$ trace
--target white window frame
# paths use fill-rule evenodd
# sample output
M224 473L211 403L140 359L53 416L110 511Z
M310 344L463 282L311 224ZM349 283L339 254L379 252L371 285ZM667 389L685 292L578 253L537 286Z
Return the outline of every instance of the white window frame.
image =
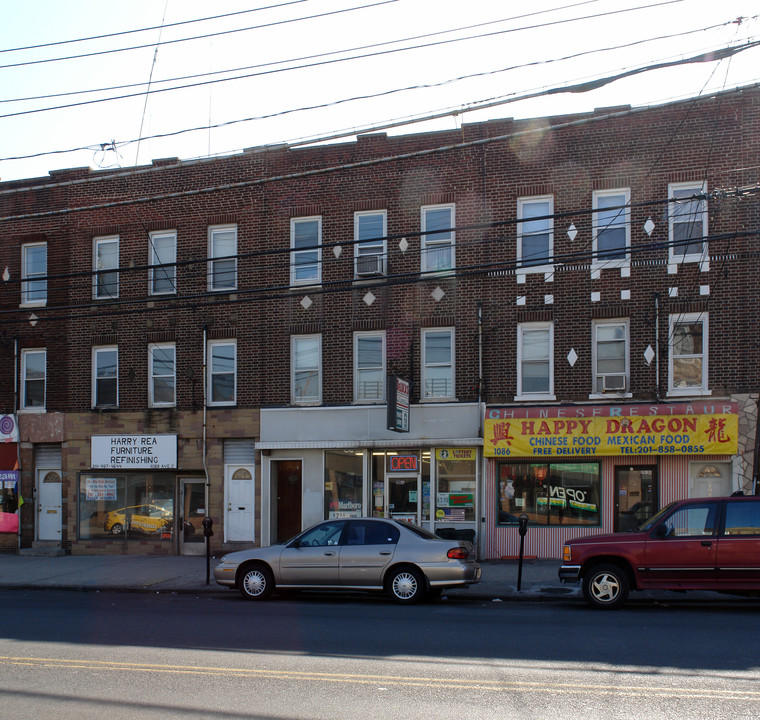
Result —
M47 352L45 348L35 348L33 349L26 349L21 351L21 392L20 400L21 402L20 411L28 413L46 413L46 407L47 364ZM38 355L42 357L43 363L43 375L41 379L43 386L43 401L41 406L28 404L27 389L28 382L38 381L39 378L30 379L28 376L28 366L29 358L34 355Z
M118 369L119 365L118 352L118 347L114 345L112 346L100 346L92 348L92 395L91 402L93 408L102 407L118 407L119 401L119 394ZM115 403L103 403L99 402L99 397L98 386L100 380L109 380L114 379L116 384ZM116 371L114 377L100 375L100 366L98 360L101 353L109 353L112 352L116 354Z
M554 199L553 195L521 197L517 199L517 241L516 245L517 259L520 274L547 272L552 271L554 266L552 261L542 263L528 264L523 264L523 238L543 234L544 232L534 232L526 230L525 225L533 220L525 220L525 206L541 203L548 203L549 206L547 216L549 241L548 258L554 258ZM539 217L544 217L543 212Z
M47 301L48 284L47 279L48 271L47 242L37 242L35 243L27 243L22 245L22 263L21 306L26 307L37 307L46 305ZM45 267L43 272L31 272L29 268L29 252L39 248L45 248ZM43 295L39 299L34 299L34 295Z
M354 213L354 269L355 277L360 277L358 268L359 258L370 256L380 256L380 264L379 274L386 274L386 262L387 210L375 210L373 211L358 211ZM362 239L361 234L361 222L363 218L374 217L378 216L381 218L382 227L380 236L366 239Z
M631 397L630 386L630 323L628 318L620 318L618 319L602 319L593 321L592 326L592 391L589 399L600 399L610 397ZM619 391L611 391L603 392L602 385L602 376L605 374L598 371L598 348L599 342L598 330L605 327L620 327L624 328L625 364L625 388Z
M313 405L321 403L322 393L322 338L321 334L313 334L309 335L295 335L291 336L291 371L290 375L291 381L291 399L294 404L303 405ZM301 366L296 366L296 354L297 346L302 342L315 342L317 346L317 360L316 365L312 366L307 365ZM297 383L296 376L298 372L315 373L316 379L316 392L311 395L298 397L296 394Z
M209 292L229 292L237 289L238 269L237 261L238 249L238 229L236 224L208 226L208 245L207 286ZM221 236L232 232L233 253L221 255L217 254L217 242L221 242ZM231 263L233 269L217 271L217 266L223 263ZM231 275L231 282L222 282L221 277Z
M456 208L454 203L427 205L421 207L421 227L422 233L420 237L421 267L421 272L429 274L450 274L454 272L456 267L455 251L456 247ZM447 209L450 213L449 230L440 232L428 232L428 213L436 212ZM429 260L434 258L436 249L448 247L450 254L450 266L445 268L432 267Z
M673 396L706 396L711 394L708 383L709 375L708 350L709 346L709 335L708 312L694 313L670 314L669 319L668 352L668 395ZM679 324L695 324L702 323L702 353L675 355L675 326ZM701 358L702 365L701 370L701 383L699 387L675 387L674 382L674 364L676 359L687 359Z
M514 401L555 400L554 389L554 322L526 322L518 325L517 346L517 394ZM548 330L548 375L549 385L548 392L523 392L523 366L526 361L523 355L523 342L525 333L539 330L543 331Z
M149 407L172 407L176 406L177 391L177 374L176 343L150 343L148 350L148 381ZM173 370L171 374L154 375L154 350L172 350L172 358ZM155 381L160 378L170 378L172 379L173 397L172 401L157 401L155 398Z
M214 340L208 342L208 353L207 404L210 406L231 406L236 405L237 399L237 342L234 340ZM233 387L232 398L227 399L215 400L213 396L214 382L215 375L230 375L228 371L222 372L214 368L214 350L221 347L232 347L232 383Z
M421 330L421 353L422 357L421 370L421 401L426 402L434 401L438 402L454 400L456 396L455 380L456 376L456 356L455 329L451 327L432 327ZM443 362L429 358L428 343L428 337L437 334L448 334L450 339L450 357L448 361ZM439 372L441 368L449 368L449 378L450 392L443 394L437 394L433 392L434 388L428 389L428 381L434 382L438 378L429 377Z
M119 274L120 260L120 239L118 235L109 236L95 237L93 240L93 297L98 300L110 300L119 298L120 272ZM115 245L116 251L116 266L112 268L105 268L100 267L100 247ZM104 279L112 275L115 277L115 291L112 292L104 288L102 293L100 279Z
M363 331L354 333L354 401L358 403L381 403L385 401L386 361L386 331ZM362 339L375 339L380 342L381 356L380 365L370 365L360 366L360 359L359 346ZM379 395L373 396L367 396L362 393L362 376L365 371L379 373L380 378L379 385Z
M149 295L168 295L177 293L177 232L173 231L157 231L149 233ZM167 239L171 240L171 249L167 257L160 257L157 243ZM156 289L158 283L170 283L171 289Z
M290 285L313 285L321 283L321 276L322 264L321 260L322 238L322 216L307 216L290 218L290 246L291 250L290 273ZM296 249L296 227L302 224L315 224L317 232L316 245ZM298 269L313 268L308 277L297 278ZM316 260L301 263L297 260L304 256L309 257L315 253Z
M688 245L676 248L672 245L675 241L676 210L679 204L673 200L678 192L687 195L695 195L706 194L707 186L705 182L691 182L673 183L668 186L668 198L672 201L668 203L669 241L669 260L671 264L706 261L709 257L708 244L707 240L702 240L702 250L698 253L687 253ZM706 200L691 201L698 203L697 212L691 216L698 232L706 239L708 234L708 209Z
M618 188L617 189L599 190L593 192L592 204L593 208L593 257L592 266L600 268L628 267L630 263L631 231L630 222L630 188ZM608 229L618 229L622 227L625 232L625 239L624 248L620 248L624 256L620 258L600 257L599 238L601 233ZM620 198L620 202L614 202L614 207L622 206L616 212L599 208L600 198ZM614 216L608 219L604 217L604 212L614 212Z

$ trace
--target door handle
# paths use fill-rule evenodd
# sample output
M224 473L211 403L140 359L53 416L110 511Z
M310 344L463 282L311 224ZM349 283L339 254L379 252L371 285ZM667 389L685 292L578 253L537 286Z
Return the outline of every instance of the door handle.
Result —
M385 555L387 556L393 554L389 551L380 551L379 555Z
M704 547L711 547L712 542L708 540L705 540L701 542L701 545Z
M326 556L334 556L335 554L335 552L333 551L327 551L323 554Z

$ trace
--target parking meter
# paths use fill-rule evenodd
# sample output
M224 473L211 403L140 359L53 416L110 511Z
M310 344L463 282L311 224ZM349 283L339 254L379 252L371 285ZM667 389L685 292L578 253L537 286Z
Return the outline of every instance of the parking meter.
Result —
M205 537L209 537L213 536L213 529L212 531L213 520L209 517L203 517L202 524Z
M521 589L522 571L524 548L524 539L527 532L529 517L523 512L518 519L518 529L520 537L519 563L518 568L518 579L517 588L519 592Z

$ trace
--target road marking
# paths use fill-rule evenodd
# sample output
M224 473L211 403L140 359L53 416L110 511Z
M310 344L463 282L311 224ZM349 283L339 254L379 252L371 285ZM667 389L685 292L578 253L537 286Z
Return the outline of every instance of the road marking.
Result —
M678 686L670 687L659 687L573 683L553 683L539 682L440 678L430 677L410 677L387 675L329 673L202 666L188 666L89 660L85 661L54 658L0 656L0 664L65 669L85 669L92 670L210 676L293 680L355 684L375 684L380 683L384 686L440 688L459 690L477 690L531 692L562 694L594 694L640 697L641 692L666 698L696 698L703 699L760 701L760 691L726 690Z

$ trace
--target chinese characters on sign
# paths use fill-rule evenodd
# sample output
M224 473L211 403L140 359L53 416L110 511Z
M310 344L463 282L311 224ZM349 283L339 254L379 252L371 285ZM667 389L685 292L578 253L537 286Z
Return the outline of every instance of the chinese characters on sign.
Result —
M736 403L713 404L637 405L615 407L597 406L531 408L490 408L486 414L484 437L484 455L490 457L578 456L662 455L667 454L733 454L737 453L738 417Z

